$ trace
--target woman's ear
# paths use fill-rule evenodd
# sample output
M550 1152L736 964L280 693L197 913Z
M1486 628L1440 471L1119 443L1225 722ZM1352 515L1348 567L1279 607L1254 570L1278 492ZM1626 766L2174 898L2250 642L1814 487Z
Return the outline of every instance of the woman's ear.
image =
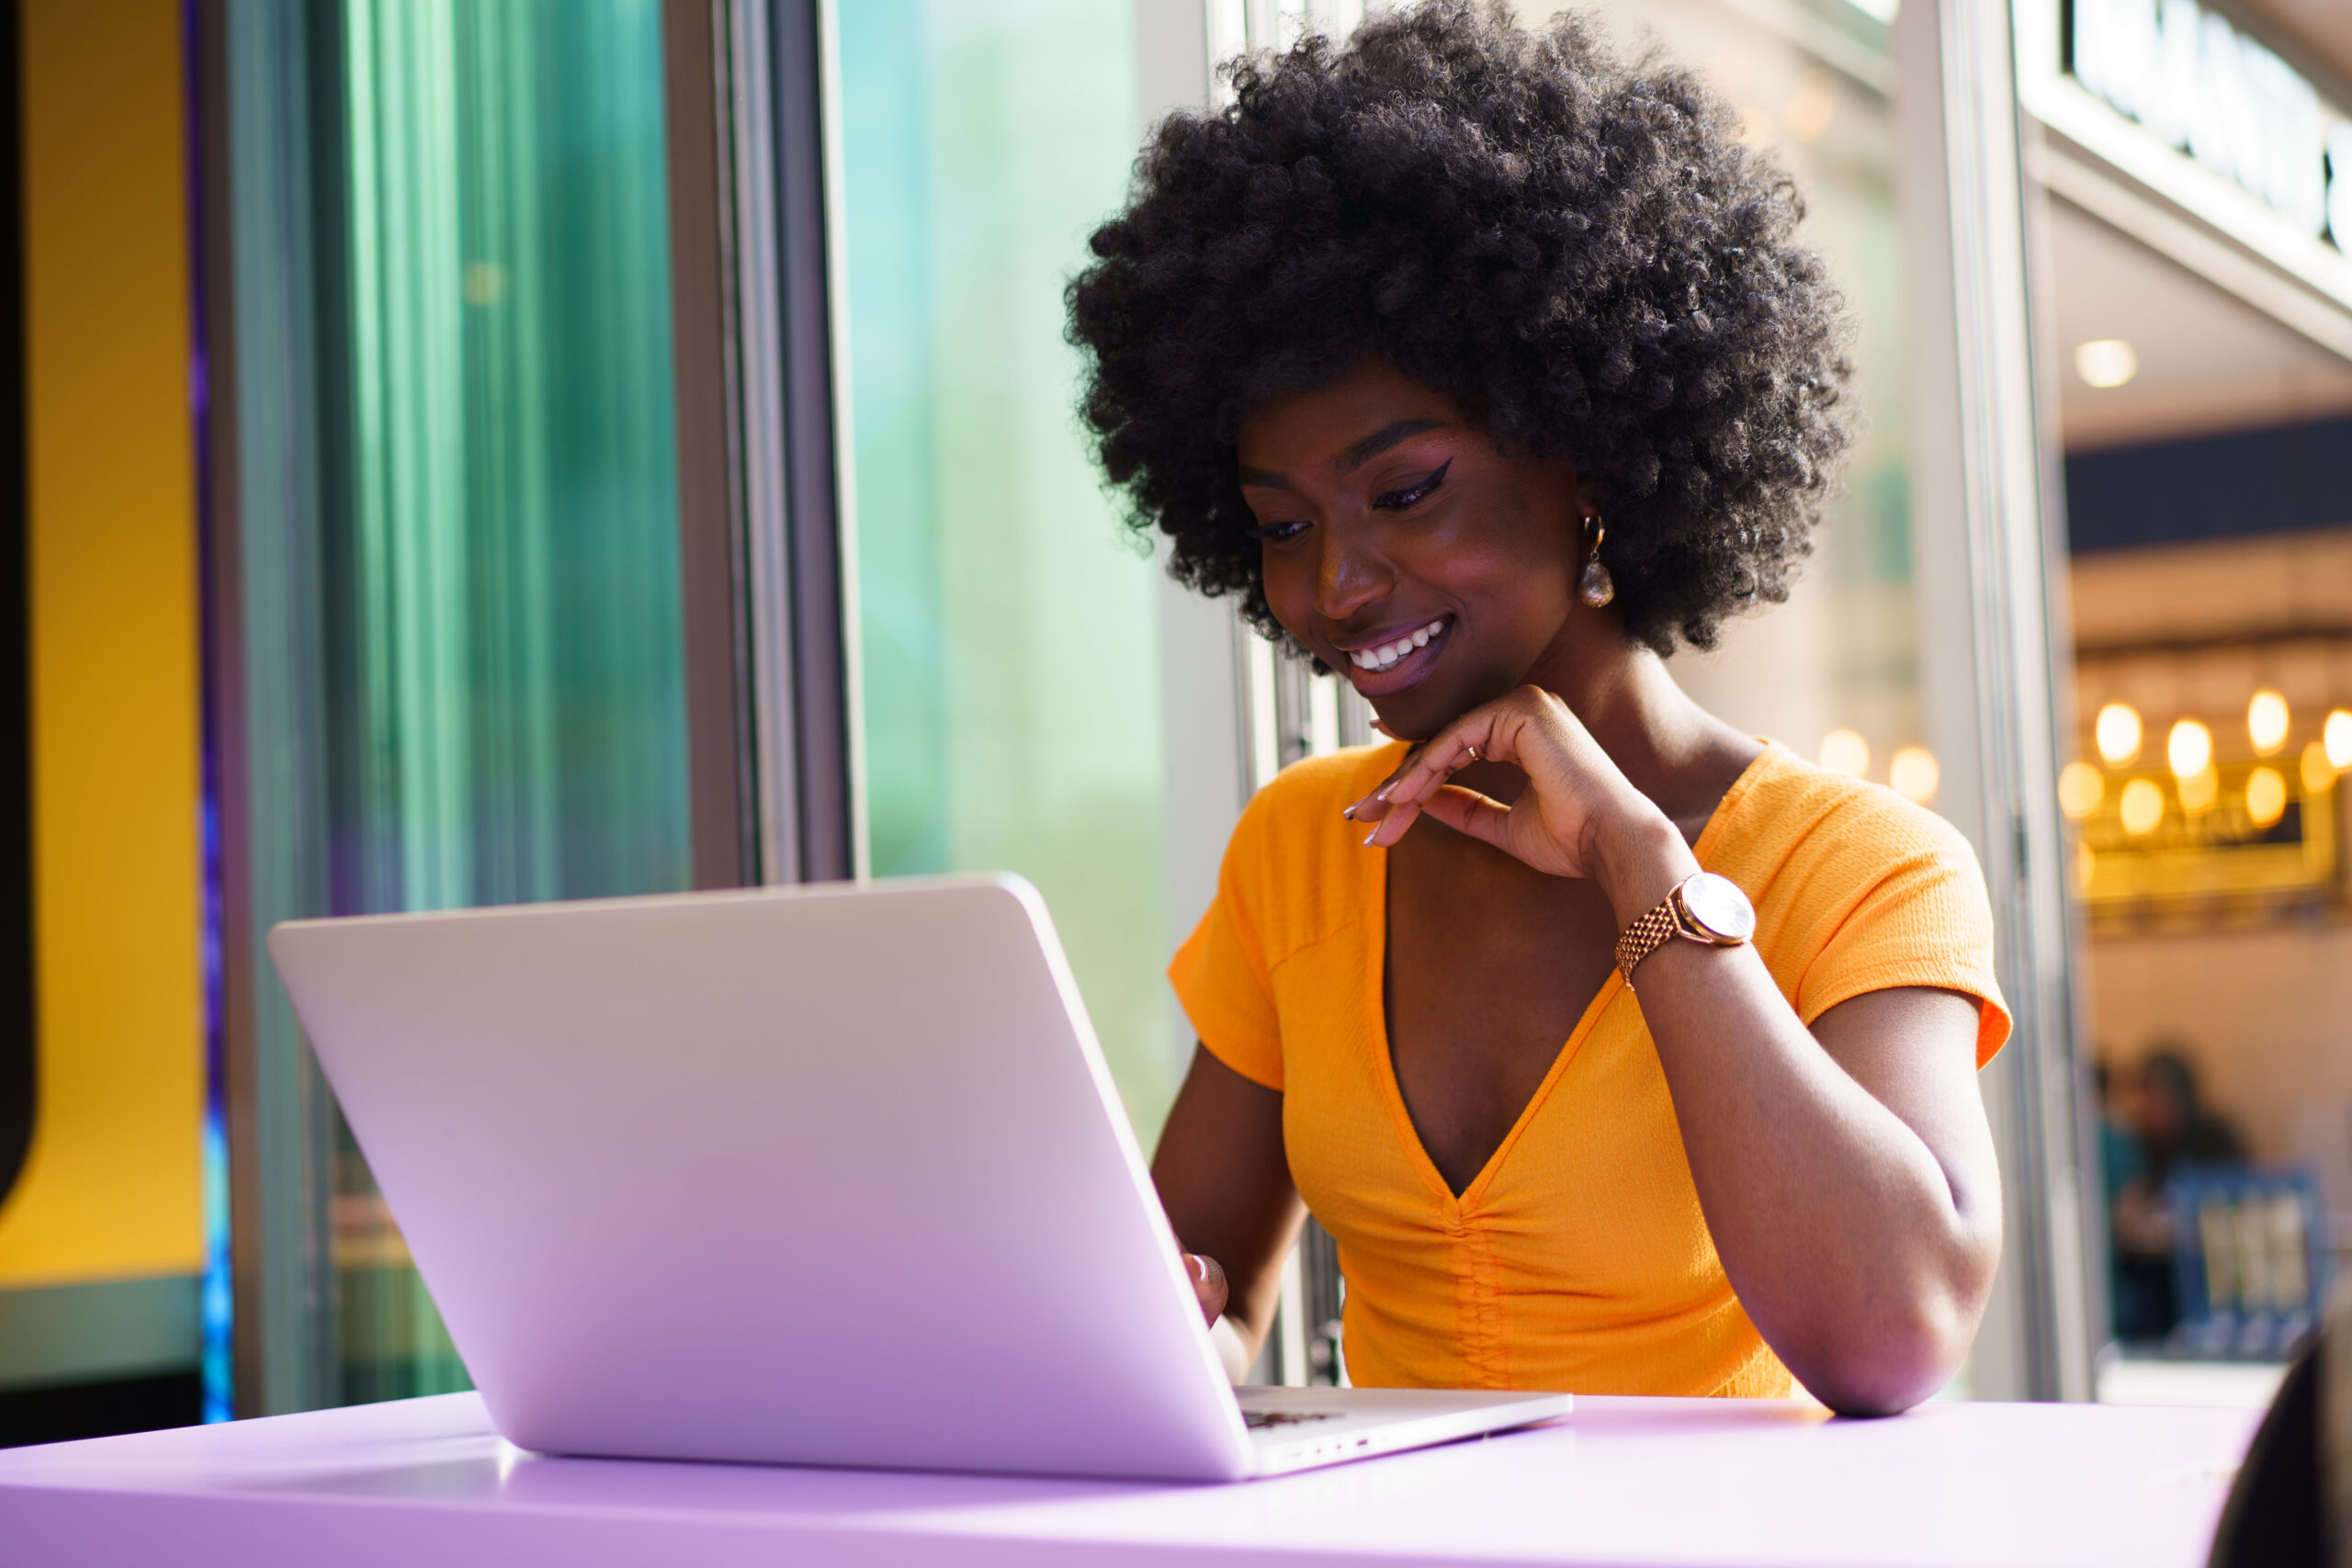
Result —
M1562 459L1568 475L1571 503L1580 525L1585 520L1606 513L1605 499L1600 492L1600 487L1589 480L1572 465Z

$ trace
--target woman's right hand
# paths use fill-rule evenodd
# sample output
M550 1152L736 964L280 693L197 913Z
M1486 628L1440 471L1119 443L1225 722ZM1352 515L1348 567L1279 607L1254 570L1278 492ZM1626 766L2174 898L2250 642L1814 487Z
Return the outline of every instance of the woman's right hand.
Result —
M1228 1296L1227 1280L1222 1266L1215 1258L1187 1252L1180 1253L1206 1324L1214 1325L1224 1313Z
M1243 1077L1198 1046L1167 1119L1151 1170L1183 1269L1228 1379L1245 1374L1275 1314L1285 1258L1306 1213L1290 1179L1282 1131L1283 1095Z

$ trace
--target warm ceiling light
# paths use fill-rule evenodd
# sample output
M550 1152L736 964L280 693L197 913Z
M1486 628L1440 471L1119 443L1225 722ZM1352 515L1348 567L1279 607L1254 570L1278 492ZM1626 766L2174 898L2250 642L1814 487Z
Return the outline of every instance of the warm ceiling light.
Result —
M2323 728L2323 743L2325 756L2332 767L2339 771L2352 770L2352 710L2338 708L2329 712Z
M1837 101L1834 81L1826 71L1812 72L1783 107L1781 119L1791 136L1801 142L1815 142L1826 131L1835 115Z
M2128 833L2137 836L2152 832L2161 821L2165 808L2164 795L2155 784L2146 778L2135 778L2126 784L2120 798L2119 811L2123 827Z
M2301 754L2300 770L2305 795L2317 795L2332 787L2338 769L2324 741L2313 741L2307 744Z
M1824 770L1860 778L1867 773L1870 760L1870 750L1866 739L1855 730L1841 728L1827 733L1820 742L1819 761Z
M2285 745L2290 727L2290 708L2283 695L2275 690L2265 688L2256 691L2250 701L2247 711L2248 735L2257 754L2267 756L2274 754Z
M2062 772L2058 783L2058 793L2062 808L2070 818L2076 820L2087 818L2097 810L2104 797L2104 777L2098 769L2082 761L2070 762Z
M2121 339L2099 339L2082 343L2075 351L2075 361L2078 375L2090 387L2105 389L2120 387L2132 379L2141 367L2132 344Z
M1932 804L1939 784L1939 766L1933 753L1926 748L1915 745L1899 748L1890 759L1889 783L1895 792L1917 805L1928 806Z
M2101 707L2096 718L2095 739L2099 755L2111 766L2124 766L2136 758L2142 744L2143 729L2140 716L2128 703L2111 702Z
M2169 732L2166 748L2167 762L2176 778L2184 780L2201 773L2211 765L2212 759L2212 739L2211 730L2202 723L2194 719L2183 719L2176 722Z
M2245 794L2247 814L2256 828L2267 829L2276 824L2283 815L2287 798L2285 779L2273 767L2256 767L2247 778Z
M2215 770L2209 766L2178 779L2177 787L2185 813L2191 816L2200 815L2215 804L2219 795L2219 779Z

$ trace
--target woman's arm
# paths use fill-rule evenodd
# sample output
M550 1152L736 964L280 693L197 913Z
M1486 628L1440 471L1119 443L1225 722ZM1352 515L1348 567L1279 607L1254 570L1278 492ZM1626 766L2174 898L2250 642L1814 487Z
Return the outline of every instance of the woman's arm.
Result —
M1734 1288L1764 1338L1810 1392L1843 1413L1883 1414L1914 1404L1946 1381L1967 1350L1988 1295L2001 1240L1997 1168L1974 1077L1978 1004L1957 994L1912 987L1863 995L1828 1011L1807 1032L1752 947L1717 948L1669 940L1637 970L1638 1000L1660 1056L1707 1226ZM1555 874L1593 877L1609 897L1623 930L1699 867L1679 830L1627 781L1556 695L1529 687L1464 716L1430 741L1388 790L1355 808L1392 844L1420 810ZM1518 764L1530 787L1509 807L1443 781L1475 757Z
M2000 1179L1974 1075L1979 1003L1953 993L1912 987L1865 994L1829 1010L1806 1032L1751 947L1715 950L1676 940L1641 964L1639 998L1668 1079L1699 1199L1728 1278L1758 1330L1801 1382L1835 1410L1880 1415L1909 1407L1947 1382L1968 1349L1988 1295L2001 1245Z
M1238 1328L1251 1361L1264 1343L1279 1295L1282 1266L1306 1213L1291 1179L1283 1138L1283 1096L1241 1076L1199 1046L1166 1122L1153 1160L1152 1178L1182 1247L1222 1265L1227 1294L1223 1315ZM1204 1291L1204 1309L1216 1305Z

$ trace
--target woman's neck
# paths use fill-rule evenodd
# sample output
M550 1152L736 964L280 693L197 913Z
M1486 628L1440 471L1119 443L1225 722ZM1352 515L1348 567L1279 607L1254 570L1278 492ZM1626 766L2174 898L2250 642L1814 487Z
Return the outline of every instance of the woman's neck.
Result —
M1586 609L1571 615L1526 678L1560 696L1633 784L1679 823L1688 818L1702 822L1760 748L1753 739L1702 708L1683 691L1657 654L1626 636L1619 615Z

